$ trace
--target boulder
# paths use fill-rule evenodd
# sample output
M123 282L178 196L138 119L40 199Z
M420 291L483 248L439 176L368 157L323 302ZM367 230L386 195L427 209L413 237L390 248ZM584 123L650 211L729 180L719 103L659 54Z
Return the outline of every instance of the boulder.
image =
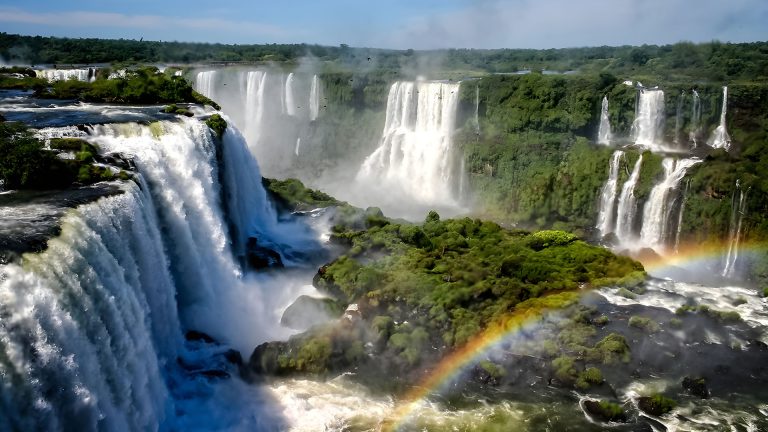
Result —
M638 405L639 409L646 413L657 417L667 413L673 409L676 405L675 401L658 394L650 397L640 397L638 400Z
M284 312L281 318L281 325L298 330L304 330L318 324L326 322L330 319L339 315L338 307L332 299L311 297L312 296L302 295L295 300Z
M689 376L685 376L682 383L683 388L690 394L701 398L706 399L710 397L710 392L708 388L706 383L706 379L700 377L694 378Z

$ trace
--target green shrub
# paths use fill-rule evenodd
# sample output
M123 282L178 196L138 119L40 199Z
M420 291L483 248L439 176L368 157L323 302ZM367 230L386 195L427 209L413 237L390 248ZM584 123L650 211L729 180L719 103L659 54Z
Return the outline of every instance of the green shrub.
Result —
M222 137L227 127L226 121L218 114L213 114L205 122L208 127L215 132L218 137Z
M655 333L660 331L660 326L654 321L648 318L637 316L631 316L628 321L629 326L638 328L650 333Z

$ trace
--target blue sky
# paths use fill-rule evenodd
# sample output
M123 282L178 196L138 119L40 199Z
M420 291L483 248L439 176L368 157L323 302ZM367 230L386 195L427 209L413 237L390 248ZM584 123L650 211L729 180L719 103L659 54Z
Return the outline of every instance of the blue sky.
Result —
M698 42L716 39L734 42L768 40L768 0L398 0L285 0L281 1L187 0L99 0L60 1L42 0L12 1L0 0L0 32L64 36L241 43L316 43L320 44L424 49L453 47L476 48L542 48L605 45L674 43L683 40Z

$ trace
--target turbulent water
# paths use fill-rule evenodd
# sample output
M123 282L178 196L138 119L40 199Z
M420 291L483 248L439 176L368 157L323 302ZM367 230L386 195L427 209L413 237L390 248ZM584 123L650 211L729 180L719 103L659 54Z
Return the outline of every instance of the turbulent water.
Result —
M380 145L364 162L357 176L358 181L380 188L387 188L391 197L403 193L421 204L448 206L456 202L457 194L459 161L456 157L452 135L454 131L459 89L459 85L439 82L397 82L391 86L388 97L385 124Z

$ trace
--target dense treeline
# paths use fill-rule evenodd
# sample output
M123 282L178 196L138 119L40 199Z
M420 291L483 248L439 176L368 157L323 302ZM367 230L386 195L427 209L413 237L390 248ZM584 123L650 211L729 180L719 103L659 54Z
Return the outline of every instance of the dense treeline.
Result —
M167 62L174 63L294 61L301 57L309 56L347 66L400 70L422 73L426 71L453 71L465 76L489 73L506 73L524 70L580 71L589 73L606 72L654 79L673 80L688 77L713 81L734 80L768 80L768 42L742 43L737 44L717 42L698 44L687 42L661 46L656 45L576 48L538 50L526 49L455 49L430 51L390 50L350 47L343 44L337 47L303 44L283 44L239 45L131 40L81 39L28 36L0 33L0 56L7 61L37 64L76 64L126 62Z

